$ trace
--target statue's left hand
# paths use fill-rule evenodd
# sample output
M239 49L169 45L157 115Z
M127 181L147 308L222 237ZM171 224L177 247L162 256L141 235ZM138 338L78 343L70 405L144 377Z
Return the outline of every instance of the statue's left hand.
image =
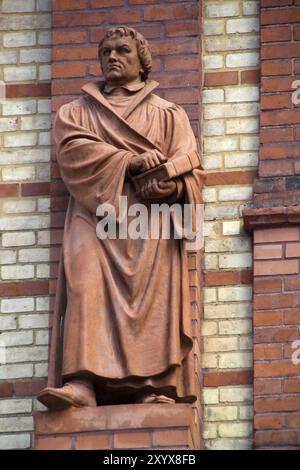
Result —
M145 199L164 199L169 197L174 194L177 188L176 182L171 180L169 181L162 181L158 182L154 177L153 179L146 183L141 190L141 197Z

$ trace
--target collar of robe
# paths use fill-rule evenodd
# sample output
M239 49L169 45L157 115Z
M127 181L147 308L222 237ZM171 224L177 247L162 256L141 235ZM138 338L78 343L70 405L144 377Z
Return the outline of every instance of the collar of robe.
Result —
M139 104L143 102L152 91L159 86L159 83L153 80L149 80L141 90L135 94L135 96L131 102L130 105L121 117L110 104L102 93L101 91L105 83L106 82L100 81L94 82L90 82L86 84L82 87L82 91L91 97L111 112L119 121L123 123L127 129L134 133L137 138L143 140L147 147L161 151L158 147L139 131L136 130L133 126L128 123L127 119L130 114L136 109Z
M110 104L102 93L101 91L105 84L102 80L97 82L90 82L82 87L82 91L92 97L103 105L111 111L120 118L118 114ZM129 116L136 108L154 89L158 87L159 83L153 80L149 80L141 90L135 94L135 96L130 105L125 112L122 117L125 122Z

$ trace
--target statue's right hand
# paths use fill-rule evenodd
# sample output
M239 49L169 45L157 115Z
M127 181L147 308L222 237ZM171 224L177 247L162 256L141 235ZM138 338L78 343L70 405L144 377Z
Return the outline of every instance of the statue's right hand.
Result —
M129 168L129 174L134 175L144 172L161 164L167 161L167 159L162 153L157 150L152 150L133 157L130 161Z

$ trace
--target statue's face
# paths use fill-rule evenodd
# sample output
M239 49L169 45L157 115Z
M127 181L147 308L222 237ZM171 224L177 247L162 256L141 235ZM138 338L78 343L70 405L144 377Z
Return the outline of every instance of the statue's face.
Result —
M142 67L138 55L136 41L129 36L122 37L118 35L115 35L105 40L102 46L101 56L100 56L102 71L106 81L108 84L121 85L130 82L139 78Z

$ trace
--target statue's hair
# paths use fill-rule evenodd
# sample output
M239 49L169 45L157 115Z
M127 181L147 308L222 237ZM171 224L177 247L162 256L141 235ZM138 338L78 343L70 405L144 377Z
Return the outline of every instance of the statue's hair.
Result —
M142 34L138 32L134 29L126 26L121 25L116 27L109 29L105 34L103 38L100 42L98 48L99 59L101 60L102 49L104 41L110 38L115 35L124 36L129 36L136 41L138 56L142 66L143 72L141 75L141 79L145 82L152 68L152 59L150 50L148 42Z

